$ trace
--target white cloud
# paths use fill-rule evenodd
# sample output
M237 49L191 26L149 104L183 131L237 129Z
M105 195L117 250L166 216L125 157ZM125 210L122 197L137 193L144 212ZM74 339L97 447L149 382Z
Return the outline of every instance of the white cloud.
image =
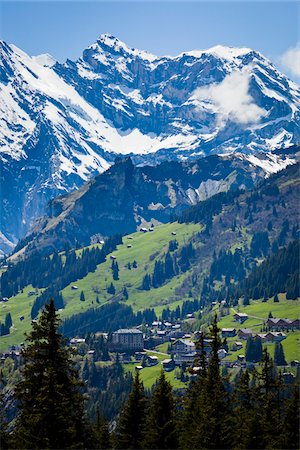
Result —
M280 59L281 63L285 68L289 70L291 74L297 77L300 77L300 41L296 46L289 49L282 55Z
M218 84L213 84L207 87L198 88L193 95L197 102L197 107L198 111L209 110L217 113L217 125L224 126L228 120L242 124L257 123L267 112L255 104L254 100L249 93L249 86L250 76L248 72L238 72L236 71L226 76L224 80Z

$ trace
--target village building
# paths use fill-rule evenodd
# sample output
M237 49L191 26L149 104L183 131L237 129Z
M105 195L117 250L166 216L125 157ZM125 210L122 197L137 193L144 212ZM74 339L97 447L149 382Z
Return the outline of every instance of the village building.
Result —
M223 349L219 349L218 352L218 356L220 360L226 357L227 356L227 352L226 350L222 348Z
M223 338L228 337L232 337L236 336L236 329L234 328L222 328L221 333L222 331L222 336Z
M128 352L136 351L134 352L143 350L144 346L144 341L143 334L140 330L136 329L121 329L111 334L112 336L111 341L109 346L111 351L130 351Z
M192 341L185 339L178 339L172 343L172 353L176 354L177 355L182 355L186 354L195 353L196 349L195 345Z
M235 321L236 321L242 324L243 323L248 319L248 315L245 313L236 313L234 316Z
M148 362L149 366L153 366L157 365L159 361L157 356L155 356L149 355L148 358Z
M247 328L243 328L243 329L238 330L238 338L242 340L247 340L248 338L253 336L253 332L252 330Z
M232 350L235 351L239 350L243 347L243 343L239 341L235 341L232 345Z
M166 359L162 361L162 365L164 370L168 372L169 371L170 371L174 370L175 366L175 361L172 359Z
M283 318L269 318L266 324L268 328L273 329L299 329L300 322L299 319L292 320Z

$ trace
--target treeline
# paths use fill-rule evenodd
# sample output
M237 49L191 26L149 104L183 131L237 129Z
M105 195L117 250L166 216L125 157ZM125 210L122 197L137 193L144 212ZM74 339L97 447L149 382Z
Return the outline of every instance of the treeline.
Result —
M57 252L47 256L36 253L14 264L10 264L7 270L1 275L1 292L2 296L10 297L17 294L26 286L31 285L35 288L46 288L51 285L55 286L57 291L59 291L72 282L84 277L90 272L95 271L97 265L105 261L107 255L117 248L115 247L122 243L122 236L116 235L107 239L101 248L96 247L83 249L81 255L77 256L75 250L71 250L62 255Z
M241 249L237 248L233 253L229 250L220 250L220 251L217 257L214 253L212 265L211 263L209 280L211 284L212 283L217 280L222 280L222 277L225 276L225 284L229 285L232 278L237 281L244 279L246 274L245 261L245 255Z
M295 299L300 296L299 273L299 268L300 241L297 240L290 243L286 248L282 248L274 255L269 257L258 266L254 268L247 278L241 285L242 292L251 298L256 299L266 296L268 298L285 291L288 299Z
M187 300L183 301L182 306L178 305L175 310L170 310L170 308L168 307L163 309L162 311L162 315L161 317L163 321L175 322L176 320L186 318L187 314L191 314L197 311L199 311L200 307L200 300L196 299L192 300Z
M134 313L132 307L118 302L113 302L94 309L90 309L82 313L71 316L63 321L61 329L64 335L68 336L75 335L83 336L90 332L94 333L98 331L112 332L120 328L128 328L143 324L152 324L153 321L157 319L154 309L147 309Z
M232 204L233 200L244 192L241 190L230 190L227 192L222 192L215 195L204 201L200 202L184 211L178 216L171 217L173 221L177 221L180 223L191 223L189 222L197 223L208 224L212 221L213 217L221 212L224 205Z
M181 272L186 272L190 268L191 264L195 257L195 250L191 241L190 243L185 245L179 250L171 254L170 250L166 254L164 260L159 260L155 261L154 269L152 274L146 274L143 279L141 289L146 290L150 290L152 287L155 288L162 286L165 282L175 276ZM170 241L169 248L174 249L175 251L176 246L174 245L174 241Z
M101 410L97 410L96 420L92 422L86 418L82 386L70 347L66 347L63 338L58 332L59 321L52 301L46 307L38 322L34 324L23 353L24 364L21 378L14 391L14 396L17 401L18 413L10 433L5 418L1 413L1 449L47 448L52 449L83 448L116 449L286 449L297 449L299 444L299 390L295 383L284 384L282 375L278 373L268 352L264 350L259 370L241 370L233 383L221 369L218 352L222 345L216 317L210 329L211 349L209 356L205 351L203 334L197 345L198 355L195 364L198 370L191 369L193 380L185 392L175 397L172 387L162 371L151 393L146 393L138 373L136 373L131 392L118 417L115 427L110 427ZM100 372L91 373L88 364L83 369L84 377L90 379L91 384L105 387L107 382ZM116 360L110 375L120 376L121 370ZM1 411L5 411L2 400Z

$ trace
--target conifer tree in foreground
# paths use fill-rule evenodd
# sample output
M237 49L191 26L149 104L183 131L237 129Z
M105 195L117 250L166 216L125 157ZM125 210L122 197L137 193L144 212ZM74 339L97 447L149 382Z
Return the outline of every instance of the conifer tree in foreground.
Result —
M171 384L166 380L164 372L162 371L155 387L147 414L144 437L143 448L148 449L175 449L178 447L177 442L177 436L175 412L175 407Z
M146 409L146 398L144 394L144 389L143 384L140 380L138 371L135 376L132 391L129 396L127 403L120 416L116 434L116 447L122 449L140 449L141 445L142 435L145 421Z
M22 372L23 377L16 387L15 395L19 411L14 432L14 437L16 448L23 449L56 449L83 448L85 441L85 429L83 396L80 391L81 384L78 379L78 374L74 367L71 350L65 346L65 342L58 330L60 322L52 298L42 312L38 321L33 324L33 328L26 340L27 344L22 353L24 364Z

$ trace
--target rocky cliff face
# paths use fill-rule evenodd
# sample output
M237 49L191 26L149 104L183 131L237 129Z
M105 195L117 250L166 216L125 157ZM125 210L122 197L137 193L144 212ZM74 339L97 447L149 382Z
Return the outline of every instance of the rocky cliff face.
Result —
M204 155L240 152L252 158L252 164L256 164L259 152L266 152L269 165L267 171L274 171L285 166L287 162L275 157L273 151L299 141L300 136L299 117L300 88L284 76L261 54L246 48L238 49L219 46L205 51L186 52L176 57L158 57L129 47L111 35L102 35L97 42L85 50L79 60L59 64L48 56L30 57L14 46L0 42L0 151L2 198L0 240L5 251L25 234L33 220L44 213L47 202L56 196L76 189L97 174L107 170L117 155L131 155L137 164L154 164L166 160L196 159Z
M98 176L73 193L56 198L48 204L47 214L35 223L26 239L18 244L16 255L27 253L37 248L41 251L48 253L55 249L62 250L67 246L88 245L96 235L99 238L115 234L122 234L135 231L141 226L149 227L151 223L157 224L169 221L171 215L177 213L186 208L217 193L231 189L252 189L255 183L264 178L266 171L249 163L247 159L240 157L222 157L217 155L202 158L193 162L178 162L174 161L164 162L157 166L135 166L130 158L120 159L104 173Z

